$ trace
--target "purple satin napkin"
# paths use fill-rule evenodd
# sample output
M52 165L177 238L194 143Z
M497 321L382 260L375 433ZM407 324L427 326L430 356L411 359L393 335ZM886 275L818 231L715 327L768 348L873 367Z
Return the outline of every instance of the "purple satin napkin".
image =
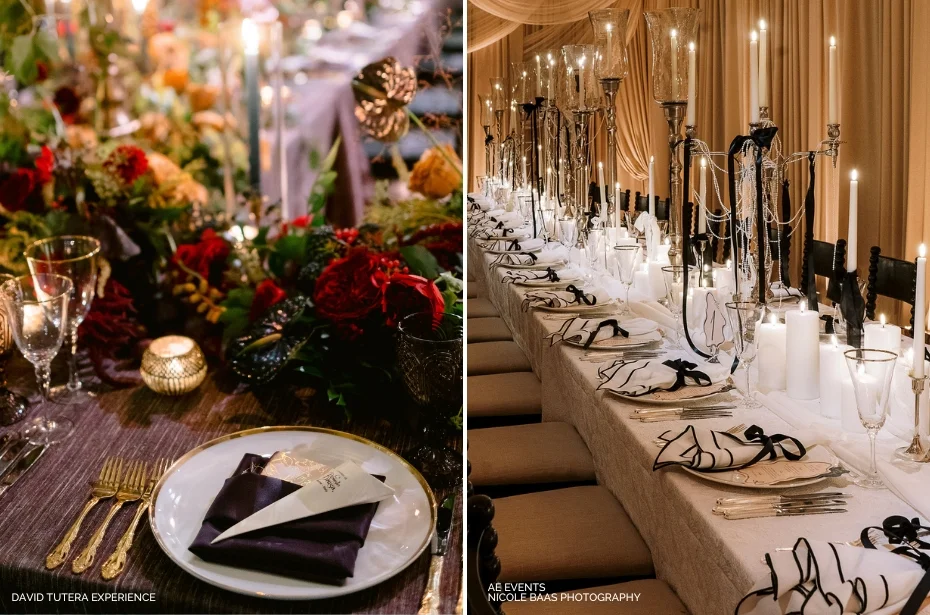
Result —
M227 479L206 514L201 529L189 550L204 560L240 568L247 568L275 574L331 584L340 584L353 575L359 549L363 546L378 503L356 505L250 532L210 544L218 535L257 511L300 489L299 485L259 474L268 460L258 455L246 454L232 476Z

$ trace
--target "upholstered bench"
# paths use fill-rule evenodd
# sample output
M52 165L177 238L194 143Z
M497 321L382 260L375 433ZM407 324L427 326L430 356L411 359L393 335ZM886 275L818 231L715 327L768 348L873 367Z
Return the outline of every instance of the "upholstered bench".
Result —
M490 317L488 318L472 318L468 319L467 334L467 342L470 344L474 343L498 341L512 341L512 333L503 320L499 317Z
M508 615L688 615L688 611L671 588L662 581L654 579L643 579L610 585L586 588L555 594L547 601L528 601L503 603L503 611ZM567 595L575 595L584 593L595 594L628 595L638 595L636 600L613 601L605 600L600 601L562 598Z
M474 376L467 377L467 414L470 419L492 418L514 416L539 416L542 410L541 403L541 384L534 373L530 371Z
M518 345L512 341L498 341L467 344L467 376L514 372L531 371L532 369L528 359Z
M468 319L494 317L499 317L499 312L487 298L470 298L466 300L466 314Z

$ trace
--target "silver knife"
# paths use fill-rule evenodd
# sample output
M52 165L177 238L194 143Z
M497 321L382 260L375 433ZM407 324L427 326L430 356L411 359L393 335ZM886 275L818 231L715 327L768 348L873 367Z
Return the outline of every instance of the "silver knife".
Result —
M844 508L832 508L812 509L799 509L787 511L770 509L765 511L743 512L728 512L723 515L727 520L738 520L765 517L800 516L820 514L844 513L848 511Z
M30 447L15 465L7 471L0 481L0 497L24 474L29 470L36 461L44 454L47 449L47 445L29 445Z
M437 523L431 550L432 554L427 585L421 601L421 605L417 615L438 615L440 604L440 590L441 576L444 558L448 548L448 539L453 523L454 511L456 495L454 493L444 499L437 512Z
M0 479L8 469L20 458L22 453L28 445L27 439L15 436L4 445L0 450Z

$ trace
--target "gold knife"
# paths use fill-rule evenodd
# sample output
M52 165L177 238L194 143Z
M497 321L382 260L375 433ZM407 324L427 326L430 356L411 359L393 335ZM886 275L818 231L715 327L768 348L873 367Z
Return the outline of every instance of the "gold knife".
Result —
M441 575L444 559L448 546L448 539L453 524L454 510L456 496L454 493L444 499L437 512L437 523L435 533L433 537L432 554L426 590L423 595L420 608L416 615L439 615Z

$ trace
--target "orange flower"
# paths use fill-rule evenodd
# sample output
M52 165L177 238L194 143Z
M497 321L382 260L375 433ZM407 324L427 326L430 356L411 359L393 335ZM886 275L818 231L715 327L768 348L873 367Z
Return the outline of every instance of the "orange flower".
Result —
M447 144L442 146L447 156L459 164L459 168L454 168L442 153L435 147L425 151L418 162L414 165L408 181L408 188L427 197L440 199L446 197L461 185L460 163L457 155L452 147Z
M179 69L168 69L164 71L163 81L165 86L173 88L178 94L183 93L188 85L189 75L187 70Z

